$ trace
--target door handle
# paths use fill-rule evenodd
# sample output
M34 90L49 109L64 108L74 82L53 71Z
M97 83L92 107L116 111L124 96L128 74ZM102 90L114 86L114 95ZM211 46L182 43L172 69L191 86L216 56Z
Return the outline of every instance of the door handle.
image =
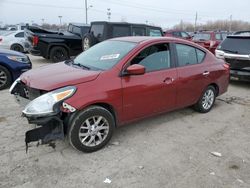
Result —
M165 78L163 82L167 84L169 84L173 82L174 80L174 78L166 77L168 78Z
M202 73L204 74L202 75L206 76L210 74L210 72L208 71L206 71Z

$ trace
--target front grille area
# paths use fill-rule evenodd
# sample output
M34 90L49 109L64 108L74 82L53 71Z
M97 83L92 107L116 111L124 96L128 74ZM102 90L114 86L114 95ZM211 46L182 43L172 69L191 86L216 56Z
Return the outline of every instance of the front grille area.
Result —
M242 60L232 59L226 58L226 60L225 58L226 62L230 64L230 68L233 69L241 70L242 69L246 69L250 68L250 61L248 60Z
M18 95L29 100L32 100L40 96L45 93L47 92L42 90L36 89L29 87L23 83L21 82L19 83L15 86L15 87L12 92L13 94Z

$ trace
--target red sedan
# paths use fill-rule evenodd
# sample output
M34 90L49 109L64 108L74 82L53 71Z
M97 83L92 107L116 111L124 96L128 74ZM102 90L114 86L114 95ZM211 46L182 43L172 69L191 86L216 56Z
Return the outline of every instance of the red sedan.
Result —
M38 128L26 132L26 145L30 142L40 140L44 143L48 143L56 139L62 139L66 134L71 145L80 151L89 152L95 151L107 144L111 137L114 128L130 122L158 114L194 105L194 109L202 113L209 112L213 106L216 97L227 91L229 80L229 66L223 61L218 59L206 49L186 40L164 37L159 38L147 37L125 37L107 40L92 47L75 58L75 59L43 67L29 71L21 76L12 86L10 90L19 100L29 102L23 110L23 114L30 123L39 125Z

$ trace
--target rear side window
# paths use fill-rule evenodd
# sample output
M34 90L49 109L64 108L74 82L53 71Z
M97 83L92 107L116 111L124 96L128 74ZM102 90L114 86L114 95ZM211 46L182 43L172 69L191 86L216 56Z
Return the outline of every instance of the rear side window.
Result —
M133 27L132 30L132 36L145 36L146 35L145 28L135 27Z
M15 37L22 38L24 37L24 32L19 32L21 33L17 33L15 36Z
M159 70L171 68L170 58L170 54L169 45L167 44L158 44L149 47L141 51L131 62L131 64L138 64L142 65L146 68L146 72L156 71Z
M103 35L104 29L104 25L98 24L94 24L93 26L92 24L91 31L90 32L97 38L101 38Z
M181 67L189 65L192 65L201 63L205 57L205 52L202 51L194 47L193 47L186 45L180 44L176 44L176 48L178 61L178 66Z
M153 36L157 37L162 36L162 34L160 30L156 29L149 29L149 36Z
M173 36L177 37L181 37L181 33L179 32L173 32L173 34L172 32Z
M113 37L119 37L126 36L130 36L130 28L126 26L113 26Z
M181 36L184 38L188 38L190 36L185 32L181 32Z
M221 34L220 33L216 33L215 36L216 40L222 40Z

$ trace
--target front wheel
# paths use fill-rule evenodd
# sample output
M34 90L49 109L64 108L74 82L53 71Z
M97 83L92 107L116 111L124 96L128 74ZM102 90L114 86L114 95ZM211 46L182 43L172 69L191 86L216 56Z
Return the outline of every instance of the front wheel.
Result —
M98 150L105 146L108 143L112 136L113 130L115 126L115 123L113 115L106 109L102 107L98 106L92 106L82 111L74 117L69 126L68 131L68 138L71 145L76 149L83 152L93 152Z
M214 104L216 96L215 88L212 86L208 86L204 92L203 93L201 97L198 102L194 105L194 109L199 112L204 113L205 113L209 112L212 108Z
M0 90L4 89L11 85L12 79L11 74L8 70L8 69L0 65Z

